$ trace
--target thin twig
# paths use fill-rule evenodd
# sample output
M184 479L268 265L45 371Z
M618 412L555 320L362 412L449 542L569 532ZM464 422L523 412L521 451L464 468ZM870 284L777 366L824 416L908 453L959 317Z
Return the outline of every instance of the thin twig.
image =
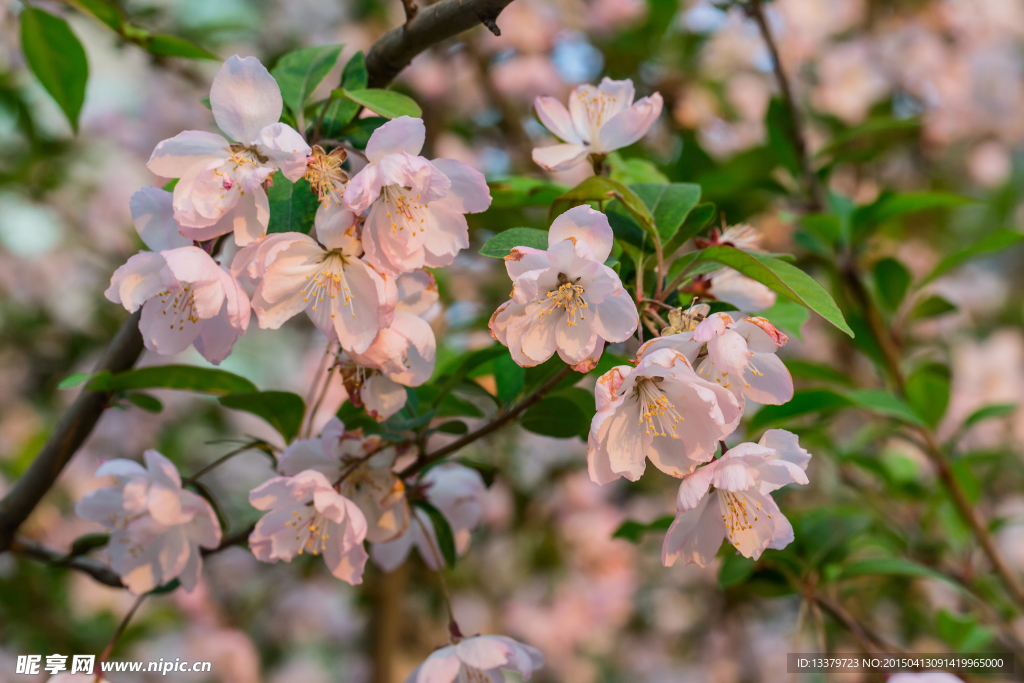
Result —
M265 442L259 441L248 443L234 450L229 452L205 466L181 482L183 488L194 482L200 477L224 463L239 454L249 450L261 448Z
M825 205L823 189L817 175L814 171L808 153L808 147L803 132L804 128L802 118L795 101L789 81L782 66L777 46L764 13L761 0L748 0L745 8L749 16L754 20L771 55L774 73L779 87L783 102L791 119L790 138L797 154L808 196L806 210L813 213L821 210Z
M449 618L449 633L453 635L460 632L453 612L451 594L444 572L446 564L425 524L420 517L418 512L413 511L412 516L416 521L420 528L423 536L425 538L438 569L436 570L441 583Z
M487 424L447 445L423 457L419 458L400 473L400 478L407 478L417 473L427 466L496 431L515 419L531 406L538 402L550 391L572 373L571 366L566 365L540 387L528 396L524 398L510 410L500 414Z
M147 596L147 594L142 594L137 599L131 608L122 620L108 643L98 658L98 663L101 664L107 661L113 650L117 642L123 634L131 620Z

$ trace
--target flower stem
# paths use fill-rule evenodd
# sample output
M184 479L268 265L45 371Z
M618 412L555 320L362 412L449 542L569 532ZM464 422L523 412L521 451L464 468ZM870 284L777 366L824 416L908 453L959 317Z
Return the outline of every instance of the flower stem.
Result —
M144 594L139 596L119 625L98 659L98 665L106 662L110 656L117 642L123 634L134 615L148 594Z

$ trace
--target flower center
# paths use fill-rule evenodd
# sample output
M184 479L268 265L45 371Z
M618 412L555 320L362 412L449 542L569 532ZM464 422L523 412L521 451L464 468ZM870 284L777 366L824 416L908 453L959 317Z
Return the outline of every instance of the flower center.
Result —
M342 165L347 157L347 153L344 148L337 148L327 155L320 146L314 146L312 156L308 157L305 178L317 192L320 200L324 206L342 204L342 196L348 181L347 173L342 169Z
M458 683L495 683L494 679L486 672L470 667L464 664L463 669L460 673L465 675L460 677Z
M604 120L610 107L617 101L616 97L602 91L598 91L590 96L581 93L578 95L586 110L588 120L590 127L590 140L584 141L588 144L596 144L599 140L599 131L601 127L605 122Z
M576 316L579 312L579 320L586 320L581 310L589 307L583 296L584 292L584 287L578 283L580 278L570 282L565 273L559 273L558 277L559 287L548 292L546 296L550 304L547 308L542 309L539 315L541 317L554 311L559 308L564 308L567 318L567 325L576 326Z
M410 235L414 237L424 230L426 207L424 203L419 202L419 193L413 197L408 189L397 185L392 185L382 188L382 194L394 236L408 227Z
M320 554L324 549L328 538L326 522L313 506L309 505L301 513L293 510L293 521L285 523L285 526L295 527L297 534L294 540L301 541L305 535L305 541L298 551L298 555L309 552L315 555Z
M659 377L654 378L642 377L636 381L634 389L640 409L640 418L637 425L646 424L646 433L650 435L677 438L676 429L678 423L684 419L657 385L663 380Z
M749 501L745 498L736 495L731 492L719 489L722 516L728 534L734 545L738 545L734 538L735 534L752 529L754 522L758 521L760 512L768 515L771 519L771 514L763 511L760 503L755 501ZM753 502L756 509L751 509L749 502Z
M186 322L194 324L199 322L199 317L195 308L195 295L193 290L192 283L184 283L180 290L166 290L156 295L160 300L162 307L162 314L165 316L171 313L169 324L170 329L183 330Z
M343 297L342 306L349 305L353 299L345 275L345 259L339 250L334 250L327 253L321 266L315 273L305 276L309 282L301 292L304 296L304 302L308 303L311 296L313 300L312 310L316 311L318 303ZM355 317L354 305L350 314ZM329 317L334 318L334 312Z

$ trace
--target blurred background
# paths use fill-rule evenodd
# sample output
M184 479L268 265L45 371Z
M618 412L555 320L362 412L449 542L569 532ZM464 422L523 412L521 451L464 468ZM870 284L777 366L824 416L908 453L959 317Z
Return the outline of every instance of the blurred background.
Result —
M501 263L475 254L492 233L514 225L546 227L546 208L502 208L499 181L511 175L545 176L530 160L530 148L551 142L531 111L538 94L565 100L572 87L604 77L632 78L640 96L660 91L666 112L644 140L621 152L619 169L643 156L671 181L698 182L729 224L749 222L762 232L765 251L797 253L813 270L816 246L797 229L793 176L782 170L768 106L777 92L770 55L744 11L691 0L516 0L499 16L500 38L480 27L419 55L394 85L421 104L427 128L426 156L461 158L495 181L495 208L470 217L472 247L437 276L445 311L434 320L440 360L492 343L485 323L509 288ZM512 427L471 447L464 455L499 467L469 551L449 574L456 616L464 633L505 633L542 649L547 664L534 680L573 683L783 681L786 652L857 651L862 647L768 566L725 559L710 568L660 566L661 533L631 541L611 536L627 518L647 522L672 513L676 486L652 467L641 482L598 487L589 481L582 440L546 438ZM133 191L161 181L144 167L155 144L186 129L213 129L212 115L201 103L220 63L157 58L120 39L96 20L59 2L33 3L66 17L86 49L91 73L78 135L23 63L18 38L19 3L5 0L0 11L0 492L25 469L76 392L57 388L63 377L90 369L125 314L102 296L113 270L140 247L127 206ZM767 15L806 118L815 164L828 170L829 190L855 204L871 203L883 189L952 191L978 200L949 212L920 214L887 227L871 240L868 260L894 256L919 278L949 252L999 227L1024 227L1024 3L1017 0L773 0ZM114 659L211 660L210 681L287 683L398 682L447 635L438 579L415 555L392 575L370 568L364 585L353 588L331 577L316 558L262 566L242 547L208 558L199 588L149 599L122 639ZM851 558L898 550L957 576L971 577L979 563L964 529L914 444L866 435L863 416L842 413L837 420L802 424L801 443L813 453L809 487L777 497L798 530L793 556L812 556L823 573ZM920 354L950 367L953 389L939 432L949 437L974 410L988 404L1020 404L1024 396L1023 271L1019 249L960 268L929 287L952 307L907 323ZM185 37L219 55L256 55L267 65L300 45L345 44L339 66L320 89L334 87L347 58L405 20L399 0L131 0L118 3L135 24ZM158 415L127 404L109 412L21 532L59 551L95 527L73 515L73 502L104 483L91 476L100 461L157 448L189 473L226 451L225 436L276 438L260 421L224 412L213 399L157 392L165 407ZM79 574L0 554L0 681L30 680L12 673L18 653L99 653L134 598ZM925 652L971 650L992 644L996 628L969 598L941 578L891 577L855 582L857 617L903 646ZM957 433L964 471L1014 568L1024 571L1023 409ZM323 337L302 316L275 333L252 327L223 366L261 386L305 393L326 347ZM784 350L786 359L876 381L869 350L845 344L813 316ZM205 478L237 529L255 518L246 492L272 475L268 458L252 451ZM331 391L317 420L322 424L345 398L340 384ZM145 355L142 363L206 363L192 350L175 359ZM591 172L580 168L553 179L571 187ZM795 371L798 387L814 385L813 373ZM147 675L114 674L113 683L148 680ZM170 674L162 680L201 682L195 674ZM1024 622L1005 619L1024 639Z

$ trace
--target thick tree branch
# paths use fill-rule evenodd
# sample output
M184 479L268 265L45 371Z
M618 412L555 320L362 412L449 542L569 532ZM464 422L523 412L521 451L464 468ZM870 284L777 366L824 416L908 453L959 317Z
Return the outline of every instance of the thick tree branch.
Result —
M0 502L0 553L8 548L16 530L26 519L57 478L66 464L90 434L110 399L111 393L91 391L85 388L58 424L33 462ZM141 355L143 342L138 326L142 309L125 319L93 372L109 371L115 373L130 369Z
M500 34L495 21L499 14L513 0L442 0L432 5L420 8L414 19L404 25L393 29L377 40L366 56L369 87L380 88L385 86L419 54L431 46L483 23L496 35Z

